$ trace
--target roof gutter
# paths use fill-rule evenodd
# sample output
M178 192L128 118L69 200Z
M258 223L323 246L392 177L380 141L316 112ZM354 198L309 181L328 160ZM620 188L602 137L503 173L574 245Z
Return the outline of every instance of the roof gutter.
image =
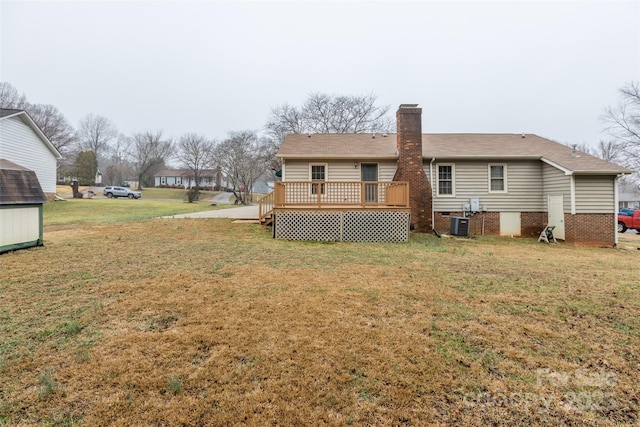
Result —
M310 155L290 155L276 154L276 158L287 159L294 159L299 160L310 159L325 160L323 159L340 160L368 159L375 160L373 159L386 160L397 160L399 156L395 155L376 156L350 155L316 155L318 154Z

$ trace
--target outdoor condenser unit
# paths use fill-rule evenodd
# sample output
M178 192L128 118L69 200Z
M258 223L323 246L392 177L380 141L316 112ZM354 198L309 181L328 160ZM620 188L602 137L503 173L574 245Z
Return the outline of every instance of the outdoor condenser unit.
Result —
M450 217L450 234L457 236L469 236L469 218L465 217Z

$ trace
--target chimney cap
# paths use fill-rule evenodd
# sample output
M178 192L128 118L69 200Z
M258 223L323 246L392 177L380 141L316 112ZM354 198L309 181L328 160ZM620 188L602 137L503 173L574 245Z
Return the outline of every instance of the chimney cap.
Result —
M418 104L402 104L398 107L401 108L414 108L418 107Z

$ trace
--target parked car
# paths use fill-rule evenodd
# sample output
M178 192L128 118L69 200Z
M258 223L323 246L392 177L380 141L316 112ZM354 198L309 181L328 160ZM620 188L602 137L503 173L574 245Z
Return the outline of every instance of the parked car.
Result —
M133 191L128 188L122 187L112 186L108 186L104 189L103 193L106 197L111 198L123 197L127 197L130 199L137 199L141 198L141 192Z
M633 216L619 215L618 218L618 232L623 233L627 231L627 229L634 229L640 233L640 209L634 212Z
M634 212L638 209L634 208L621 208L619 211L618 215L631 216L633 216Z

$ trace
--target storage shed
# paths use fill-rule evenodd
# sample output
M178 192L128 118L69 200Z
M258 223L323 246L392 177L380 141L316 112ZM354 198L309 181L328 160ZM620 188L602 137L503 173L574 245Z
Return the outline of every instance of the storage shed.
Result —
M43 203L47 201L35 172L5 159L0 159L0 253L25 248L43 245Z

